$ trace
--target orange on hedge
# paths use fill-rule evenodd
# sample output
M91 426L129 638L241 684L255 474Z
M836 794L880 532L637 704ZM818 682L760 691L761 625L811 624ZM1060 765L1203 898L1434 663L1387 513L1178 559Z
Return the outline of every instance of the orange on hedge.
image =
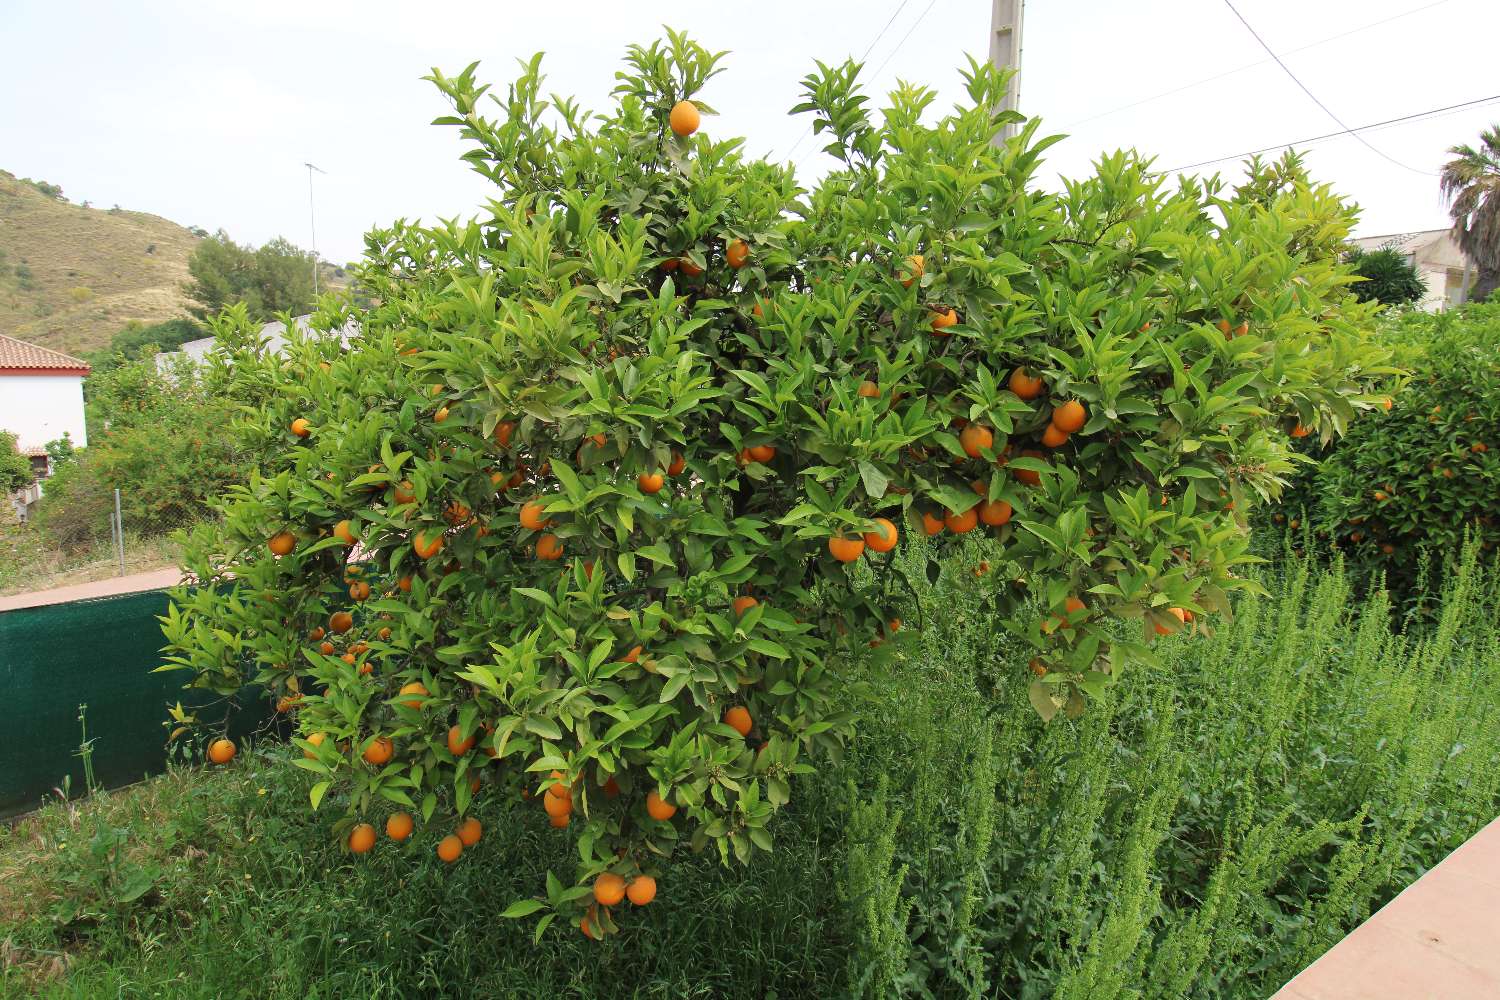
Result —
M957 534L967 533L975 528L978 522L978 514L977 507L971 507L966 511L959 513L948 512L944 519L944 526L949 530Z
M358 537L355 533L349 520L345 519L339 521L336 525L333 532L335 537L347 545L353 545L358 541Z
M310 431L310 422L304 418L295 418L290 425L290 429L293 434L299 437L305 437L309 435Z
M874 519L877 527L863 535L865 545L873 552L882 553L892 550L899 543L899 532L895 524L887 518L880 517Z
M630 882L626 890L626 896L633 905L643 906L648 904L654 900L657 890L656 881L649 875L640 875Z
M422 683L413 681L406 684L398 691L402 695L415 695L417 698L404 700L402 704L406 707L413 709L421 709L423 700L428 696L429 692Z
M346 652L340 657L346 664L353 665L356 661L356 656L351 652Z
M461 727L456 724L450 727L447 736L447 745L450 753L456 756L462 756L472 748L475 742L475 736L471 734L466 739L463 735Z
M925 260L923 255L917 254L908 256L905 261L904 275L900 280L903 287L909 288L925 274Z
M1178 607L1171 607L1167 609L1168 613L1172 615L1178 619L1179 623L1186 623L1187 619L1187 615L1185 609ZM1154 629L1156 634L1165 636L1177 631L1177 627L1171 627L1165 626L1159 622L1154 622Z
M1049 424L1043 434L1041 440L1043 445L1052 448L1060 447L1069 440L1070 434L1053 424Z
M1311 431L1299 422L1298 422L1289 433L1292 438L1302 438L1308 436Z
M847 563L857 560L863 553L865 546L864 539L857 537L835 537L829 538L827 546L830 553L838 562Z
M863 380L860 385L857 391L858 396L862 398L874 399L879 397L880 393L879 387L875 382L868 380Z
M1012 504L1002 500L982 500L978 506L978 515L981 522L990 526L1002 526L1009 522L1013 514Z
M930 537L940 533L944 530L945 524L943 519L936 516L927 510L922 513L922 521L925 534Z
M474 817L468 817L457 827L456 834L464 847L470 847L476 844L481 838L483 830L480 821Z
M344 633L348 631L352 628L353 622L352 613L345 611L339 611L330 616L328 628L330 632L337 633Z
M544 533L538 539L535 545L535 554L538 559L545 561L554 561L560 559L563 553L563 545L556 535L549 533Z
M664 486L664 476L660 473L641 473L637 479L638 487L642 492L650 495L658 493Z
M604 872L597 877L593 886L593 894L596 901L604 906L615 906L624 899L626 887L624 879L620 876L611 872Z
M327 733L321 732L315 732L306 737L306 741L315 748L321 747L327 738ZM312 750L304 750L304 757L310 759L316 758L316 753Z
M411 591L412 583L411 577L409 576L402 576L398 581L398 588L404 593L408 593Z
M268 541L268 547L274 556L285 556L294 550L297 538L289 531L281 531L271 537Z
M457 861L463 852L463 844L458 836L450 834L441 839L436 848L437 856L445 863L452 863Z
M348 847L351 852L357 854L366 853L374 847L377 837L374 827L367 823L359 823L351 830L348 840Z
M213 741L209 746L207 753L209 760L216 764L226 764L236 756L237 748L234 742L226 738L221 738Z
M447 406L443 406L436 411L433 418L435 423L441 423L445 422L451 412Z
M756 462L765 463L769 462L776 455L776 447L769 445L757 445L747 449L750 458Z
M680 262L681 270L686 277L697 277L703 273L703 268L699 266L689 257L681 257Z
M1021 399L1029 401L1036 398L1043 392L1044 382L1041 377L1030 375L1023 367L1016 367L1009 376L1008 387L1012 393Z
M668 476L674 477L682 473L685 468L685 458L681 452L674 451L669 465L667 471Z
M568 826L570 821L570 813L564 813L559 815L549 815L549 821L551 826L555 828L562 828Z
M1066 433L1070 434L1081 430L1087 421L1087 411L1083 404L1076 400L1069 400L1054 409L1051 420L1053 426Z
M738 596L732 602L732 606L736 615L741 616L751 608L756 606L759 602L756 598L749 596Z
M931 321L931 332L936 336L944 337L949 336L948 328L959 324L959 316L956 310L949 308L944 311L937 311Z
M1016 479L1026 485L1034 487L1040 485L1040 473L1034 470L1018 468L1012 471ZM1042 458L1042 453L1031 450L1021 451L1021 457L1034 458Z
M552 817L566 816L571 813L573 807L571 797L567 795L559 796L548 794L543 796L545 812Z
M680 137L686 137L697 131L701 122L701 115L695 104L688 100L679 100L672 108L669 114L669 124L673 133Z
M727 710L724 715L723 721L743 737L748 735L753 725L753 721L748 709L741 705L736 705Z
M969 458L980 458L982 451L992 448L993 444L993 434L988 428L976 423L971 423L963 428L959 438L961 447Z
M636 645L622 658L620 662L631 663L637 663L643 651L642 645Z
M324 641L319 648L320 652L324 655L333 655L337 649L332 642Z
M414 830L414 821L412 816L405 812L397 812L388 817L386 824L386 834L389 839L399 842L408 838Z
M493 434L494 440L502 447L508 447L510 443L516 424L511 421L503 421L496 425Z
M424 560L432 558L441 550L443 543L443 535L441 530L435 530L428 533L416 532L413 536L413 548L416 555ZM431 536L424 538L424 533Z
M545 528L550 522L545 513L545 506L540 500L532 500L521 506L518 516L521 526L529 530L539 531Z
M382 766L390 761L394 752L393 742L389 737L379 736L371 739L366 745L362 753L362 758L368 763L375 766Z
M730 242L726 249L726 261L731 268L739 269L748 261L749 253L749 246L744 240L736 239Z
M646 808L649 816L653 819L659 821L669 820L677 812L677 806L661 798L657 791L653 789L646 796Z

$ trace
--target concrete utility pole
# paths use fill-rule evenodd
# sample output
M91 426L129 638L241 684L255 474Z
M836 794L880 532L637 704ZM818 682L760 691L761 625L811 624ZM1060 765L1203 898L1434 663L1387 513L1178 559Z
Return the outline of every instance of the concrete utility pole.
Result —
M313 171L327 175L326 172L309 162L305 162L304 166L308 167L310 220L312 248L312 274L315 299L318 294L318 261L316 247L315 213L313 193Z
M992 16L990 38L990 63L998 69L1010 68L1016 72L1008 86L1002 105L1002 110L1016 110L1019 94L1019 87L1022 52L1022 28L1024 0L992 0ZM1008 124L996 138L997 145L1015 134L1015 127Z

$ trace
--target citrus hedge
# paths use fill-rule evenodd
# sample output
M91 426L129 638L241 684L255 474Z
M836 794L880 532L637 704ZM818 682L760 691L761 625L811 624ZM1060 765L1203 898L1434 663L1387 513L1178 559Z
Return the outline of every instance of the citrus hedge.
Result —
M891 553L914 530L938 539L991 531L1013 561L991 598L1004 609L1042 602L1044 617L1007 612L1007 625L1031 651L1031 703L1044 717L1080 711L1161 632L1202 628L1244 582L1249 504L1275 494L1291 465L1288 432L1296 423L1335 436L1376 399L1366 391L1384 362L1338 255L1352 214L1292 162L1255 166L1245 187L1189 182L1170 190L1133 154L1115 154L1057 195L1030 186L1049 139L1000 105L1005 76L971 63L967 103L930 124L933 93L903 86L874 118L849 63L809 75L803 105L842 167L805 191L787 167L745 157L739 140L711 136L699 94L722 58L678 35L628 52L612 107L600 115L543 93L538 55L501 96L476 82L475 69L432 77L496 198L478 220L372 231L359 281L375 306L327 305L313 328L359 323L364 335L347 353L334 337L293 337L283 358L231 335L234 370L264 404L246 413L242 435L271 456L265 471L226 497L223 525L197 534L188 567L226 589L183 593L164 623L174 665L194 670L193 684L227 691L254 679L299 720L297 764L317 774L312 806L333 795L345 815L333 827L352 852L419 835L451 862L484 831L463 818L477 796L525 800L578 840L578 869L504 915L571 919L590 937L615 931L624 900L648 905L674 851L711 848L727 861L772 848L771 818L819 752L837 753L855 720L835 702L848 652L910 641L892 610L911 586ZM869 585L853 585L857 562L874 566Z

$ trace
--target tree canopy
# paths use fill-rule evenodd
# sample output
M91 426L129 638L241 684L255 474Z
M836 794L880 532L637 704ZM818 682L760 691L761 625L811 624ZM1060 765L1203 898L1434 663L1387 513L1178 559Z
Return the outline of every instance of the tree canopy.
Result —
M203 320L238 302L244 302L252 321L267 322L283 311L299 316L309 311L314 303L312 268L314 257L283 238L273 239L257 249L235 243L222 229L198 243L189 260L190 281L183 290L198 304L190 310L199 320Z

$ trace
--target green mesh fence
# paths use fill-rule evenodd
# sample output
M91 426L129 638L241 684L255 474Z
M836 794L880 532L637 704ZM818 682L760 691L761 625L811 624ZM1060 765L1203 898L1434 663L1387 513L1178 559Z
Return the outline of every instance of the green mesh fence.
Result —
M156 616L164 613L169 599L164 590L0 613L0 688L4 693L0 719L0 816L29 810L67 781L74 797L85 792L85 773L79 753L84 734L78 718L84 704L95 782L106 787L127 784L163 770L167 760L165 719L167 706L178 701L198 709L200 718L228 719L230 736L238 739L269 724L269 712L264 700L248 688L229 701L207 692L184 692L185 672L151 673L162 661L160 650L164 641Z

